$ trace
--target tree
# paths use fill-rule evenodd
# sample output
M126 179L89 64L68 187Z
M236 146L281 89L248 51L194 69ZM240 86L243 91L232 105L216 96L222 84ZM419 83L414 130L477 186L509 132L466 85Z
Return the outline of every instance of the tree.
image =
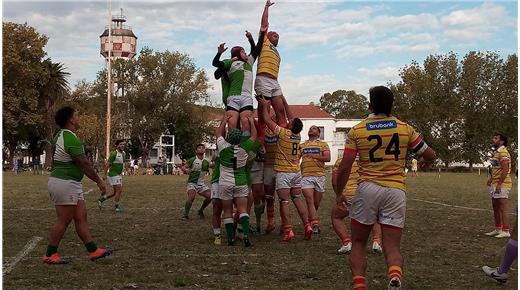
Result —
M47 42L48 38L44 35L39 34L34 28L24 24L18 24L10 22L3 22L3 118L4 127L3 134L4 143L9 149L9 160L12 159L14 152L20 141L28 139L28 132L32 130L27 126L35 126L43 121L41 114L38 113L39 97L38 89L45 83L46 79L45 69L41 64L43 58L46 54L43 49Z
M400 73L401 81L396 84L389 84L395 95L394 106L394 114L409 123L422 133L428 144L435 148L441 160L445 163L446 167L453 161L464 161L469 163L471 167L474 163L483 161L490 144L489 140L494 131L498 131L512 138L512 143L516 145L517 119L517 105L516 101L517 91L517 59L516 55L509 56L505 64L498 54L491 52L469 52L460 63L456 54L450 53L443 55L432 55L427 57L422 66L415 61L403 68Z
M208 80L203 70L196 67L193 61L188 55L177 52L155 52L148 48L143 48L138 57L130 60L116 60L113 64L113 74L117 88L114 93L112 109L112 123L111 140L118 138L123 138L131 141L134 153L136 147L145 162L148 157L148 153L158 141L161 134L168 132L175 135L176 153L184 157L193 154L194 145L201 142L207 132L207 121L203 110L198 109L198 105L207 102L209 98L207 94ZM98 73L96 81L91 84L84 82L79 83L71 96L82 108L87 105L92 106L86 109L103 122L103 132L106 118L106 90L107 86L106 69ZM98 136L90 141L104 144L104 139Z
M47 59L42 63L46 73L46 80L41 87L39 91L39 102L40 112L43 116L43 122L41 123L40 130L45 151L45 166L47 167L51 166L52 160L52 148L51 144L53 136L56 131L56 127L54 123L54 114L56 110L55 107L56 102L63 100L68 95L69 91L68 77L70 76L70 73L66 72L63 64L51 62L51 59Z
M446 55L436 55L428 56L421 67L416 61L402 69L400 74L402 81L392 87L395 97L394 115L408 122L422 133L427 142L437 151L439 157L445 162L447 167L450 162L460 159L459 153L461 126L460 100L457 93L458 88L459 70L457 57L453 52Z
M336 118L358 119L366 117L368 114L368 101L366 97L352 90L348 91L344 90L338 90L332 93L325 93L320 99L320 108L328 112Z

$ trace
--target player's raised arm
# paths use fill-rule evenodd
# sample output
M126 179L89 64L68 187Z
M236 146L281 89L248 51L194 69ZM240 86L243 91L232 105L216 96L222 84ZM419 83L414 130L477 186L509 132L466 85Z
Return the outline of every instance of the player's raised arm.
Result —
M269 24L268 19L268 15L269 7L275 4L269 0L267 0L265 5L261 20L261 27L268 27Z
M248 118L250 125L251 130L250 132L251 134L250 139L254 141L256 141L258 139L258 135L256 126L255 125L254 118L252 116L248 117Z
M278 125L270 118L268 109L270 105L270 102L264 98L262 97L258 97L257 99L260 104L261 104L262 110L261 115L264 121L267 126L271 131L275 132L276 128Z
M222 61L220 61L220 58L223 52L227 51L227 47L225 47L225 43L221 43L217 49L217 53L214 58L212 62L212 65L218 68L223 68L225 65L226 64Z

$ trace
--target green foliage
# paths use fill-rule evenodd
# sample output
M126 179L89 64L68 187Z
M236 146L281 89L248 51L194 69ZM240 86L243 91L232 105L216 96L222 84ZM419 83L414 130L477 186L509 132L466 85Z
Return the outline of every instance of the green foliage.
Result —
M320 108L330 113L336 118L358 119L366 117L368 114L368 101L366 97L352 90L348 91L344 90L338 90L332 93L325 93L320 99Z
M112 108L112 121L111 140L118 138L123 138L131 141L129 147L133 157L143 156L146 160L148 152L158 140L160 135L166 132L176 135L176 153L184 156L192 154L194 145L201 142L207 132L207 121L195 104L207 102L208 98L207 91L208 81L204 71L196 67L193 61L188 55L177 52L155 52L148 48L144 48L137 58L129 60L116 60L112 66L112 77L114 84L114 90ZM76 89L71 95L70 101L76 103L85 111L106 123L107 72L103 70L98 73L97 78L93 83L81 82L77 84ZM99 130L84 130L83 135L99 148L104 148L104 123Z
M453 52L443 55L430 55L422 65L414 61L400 71L401 81L396 84L389 84L395 95L394 114L409 123L422 133L426 140L437 152L446 165L455 161L463 161L473 164L485 160L485 154L490 145L490 138L494 131L500 131L511 139L511 148L516 148L517 140L517 55L511 55L504 61L496 52L469 52L461 62Z

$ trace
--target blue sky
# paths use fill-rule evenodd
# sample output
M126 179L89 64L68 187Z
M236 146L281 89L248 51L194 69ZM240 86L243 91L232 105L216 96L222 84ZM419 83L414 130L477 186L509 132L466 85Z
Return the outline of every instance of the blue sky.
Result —
M322 94L339 89L352 89L367 96L369 87L390 81L397 82L399 69L413 60L421 62L430 54L443 54L453 50L461 59L468 51L481 50L498 51L503 56L517 52L517 1L477 2L471 1L275 1L270 11L270 29L280 33L279 49L282 59L282 63L279 80L285 95L291 104L306 104L312 101L317 102ZM208 92L215 103L219 102L220 84L212 79L211 61L220 42L226 42L227 46L248 45L243 30L250 30L256 39L264 1L155 1L112 1L112 10L117 14L121 6L138 39L138 50L144 46L160 51L167 50L176 50L190 54L198 66L207 71L213 88ZM25 2L3 1L3 21L26 22L51 38L45 50L54 61L63 62L71 73L71 84L82 79L93 81L97 71L103 68L104 62L99 53L99 36L106 25L107 13L107 3L100 1L67 1L53 2L37 1Z

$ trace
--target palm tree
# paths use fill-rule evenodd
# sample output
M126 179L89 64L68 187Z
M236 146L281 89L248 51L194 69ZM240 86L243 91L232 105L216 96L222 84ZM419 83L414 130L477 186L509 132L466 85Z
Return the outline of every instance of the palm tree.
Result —
M42 141L44 145L46 155L45 162L46 168L51 166L52 158L52 148L51 144L53 136L55 132L54 118L55 106L56 102L63 100L69 92L69 85L68 78L70 74L62 64L53 62L49 57L42 63L48 75L47 81L42 85L39 91L39 100L40 106L44 111L43 115L44 117L42 131Z

